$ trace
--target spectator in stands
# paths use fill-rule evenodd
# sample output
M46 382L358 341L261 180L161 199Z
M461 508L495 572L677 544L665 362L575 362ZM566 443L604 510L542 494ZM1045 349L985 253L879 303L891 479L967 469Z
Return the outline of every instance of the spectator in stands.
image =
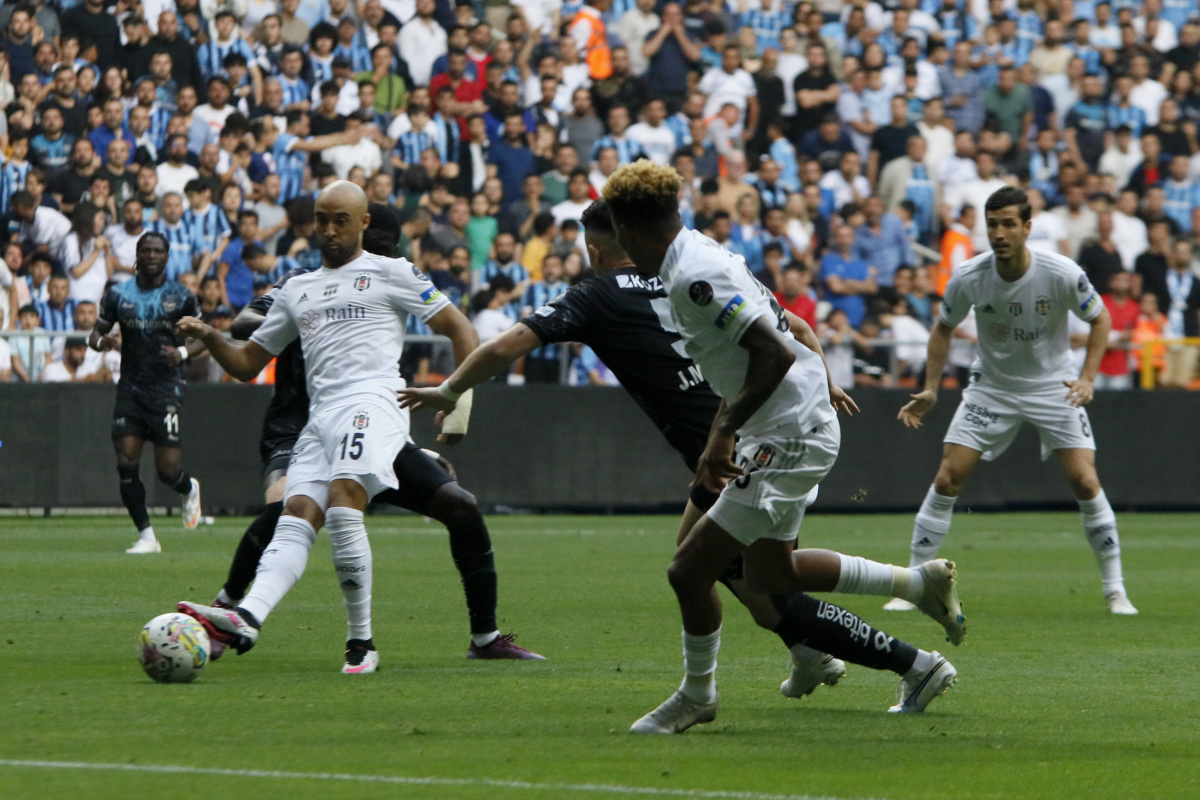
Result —
M864 204L865 222L855 231L854 246L854 256L875 269L877 284L884 287L891 287L896 269L902 265L913 265L916 261L911 241L905 233L903 225L895 215L884 212L883 201L877 196L870 196Z
M1131 274L1123 270L1110 276L1108 292L1101 296L1112 319L1112 331L1109 338L1111 344L1116 345L1107 350L1101 362L1096 384L1098 389L1125 390L1132 388L1133 379L1130 373L1130 354L1125 345L1132 343L1139 316L1139 306L1130 293L1133 281Z
M73 329L75 312L77 301L69 297L70 283L66 275L58 274L51 277L49 283L49 296L47 300L38 304L38 311L40 327L45 330L53 332L67 331Z
M49 339L43 336L13 339L10 346L13 356L12 367L20 381L28 383L40 381L43 370L50 363L51 353L51 344ZM39 315L37 307L33 305L25 305L18 310L18 322L22 331L30 333L44 333L44 329L39 327Z
M849 224L842 223L835 228L833 236L833 249L822 258L820 274L826 298L833 308L843 311L852 327L860 326L865 316L866 308L865 298L876 293L879 289L876 280L877 270L854 256L855 233Z
M811 288L812 275L805 267L792 266L783 271L780 289L773 293L781 307L804 320L815 330L817 326L817 304Z
M692 31L685 20L683 12L678 3L670 2L663 6L660 28L646 35L644 43L628 42L631 47L642 46L642 56L648 60L645 89L648 95L662 98L671 112L678 110L683 104L689 88L688 75L692 64L699 62L701 57L698 31Z

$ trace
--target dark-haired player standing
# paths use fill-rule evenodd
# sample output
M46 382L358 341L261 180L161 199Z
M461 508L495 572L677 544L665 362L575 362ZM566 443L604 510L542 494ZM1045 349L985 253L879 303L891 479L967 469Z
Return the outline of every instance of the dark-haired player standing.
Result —
M183 338L174 332L180 318L199 314L199 301L181 284L166 281L165 272L170 245L160 233L145 233L136 244L135 278L113 286L102 297L97 322L89 338L89 346L100 352L120 346L121 370L111 434L117 457L121 498L139 532L139 539L125 552L133 554L157 553L162 551L148 517L145 488L138 474L143 445L148 440L154 443L157 477L183 496L183 525L190 530L198 524L200 512L200 484L181 467L180 409L185 381L183 363L190 355ZM111 332L119 324L120 338Z
M1031 208L1024 190L1006 186L991 195L984 206L991 250L961 264L948 282L938 321L929 340L925 388L900 410L898 419L910 428L920 428L923 416L935 406L952 333L974 306L979 328L979 355L971 368L971 379L945 437L941 465L916 517L911 546L912 564L934 558L950 525L955 501L981 458L990 461L1005 452L1026 420L1039 431L1043 460L1053 453L1062 466L1081 511L1084 531L1100 567L1104 597L1111 614L1137 615L1125 591L1115 515L1101 486L1095 467L1095 444L1085 406L1092 400L1094 380L1107 347L1112 318L1081 268L1070 258L1025 246L1031 227ZM1076 374L1071 365L1067 314L1073 314L1090 325L1084 365ZM884 606L890 610L910 610L910 604L895 600Z

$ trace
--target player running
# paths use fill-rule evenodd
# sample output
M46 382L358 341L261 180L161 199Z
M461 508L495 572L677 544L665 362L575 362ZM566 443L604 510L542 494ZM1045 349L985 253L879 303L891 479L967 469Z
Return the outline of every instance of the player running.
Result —
M198 524L201 510L200 483L181 467L180 413L185 382L183 364L189 357L189 351L175 329L178 320L199 314L199 302L183 285L165 280L170 245L161 233L145 233L135 246L135 278L109 287L101 301L97 322L88 338L89 347L101 352L119 347L121 354L121 372L113 415L112 438L116 454L121 498L139 532L139 538L126 552L132 554L161 553L161 546L152 527L146 505L146 492L138 474L144 442L153 441L156 471L160 480L182 495L182 519L184 527L190 531ZM119 335L112 330L119 325Z
M991 194L984 207L991 251L960 264L947 285L938 323L929 340L925 388L901 409L897 418L909 428L920 428L923 416L934 407L953 332L973 305L979 325L979 355L971 368L971 379L946 435L940 467L916 517L911 544L911 565L934 558L950 526L955 501L981 458L990 461L1005 452L1026 420L1039 431L1043 460L1053 453L1062 465L1082 513L1084 531L1098 561L1105 599L1112 614L1137 615L1124 587L1115 515L1099 482L1095 466L1095 444L1085 406L1093 399L1093 383L1112 328L1110 315L1079 265L1063 255L1025 247L1031 226L1031 210L1025 191L1008 186ZM1076 376L1069 365L1068 312L1091 324L1083 368ZM909 610L911 605L895 599L884 606L890 610Z
M439 389L404 389L404 404L448 411L455 406L452 398L502 371L521 356L550 343L576 341L592 346L693 471L703 451L720 402L687 354L670 315L667 296L659 277L643 277L616 240L608 205L602 200L593 203L582 216L590 259L599 276L575 286L498 337L479 347ZM801 594L771 597L747 591L739 559L719 579L747 606L759 625L778 634L792 653L792 675L780 687L785 696L801 697L822 683L833 684L845 673L844 659L876 669L889 669L901 675L899 700L891 711L921 711L951 683L956 673L947 660L879 632L846 610ZM698 483L693 488L679 534L680 540L717 499L719 493ZM795 319L803 341L819 355L821 345L803 320ZM844 393L833 388L839 406L848 412L858 410ZM816 499L815 485L803 505Z
M460 573L469 612L471 639L467 657L471 659L503 659L544 660L542 656L515 645L513 634L499 634L496 623L497 578L489 533L474 497L460 486L445 461L407 441L392 465L400 488L379 493L371 502L392 504L440 521L449 531L452 558ZM292 341L277 358L273 398L264 419L261 442L266 508L249 526L238 545L227 579L213 606L233 609L244 597L281 514L287 470L295 444L308 419L309 400L304 381L304 362L300 342ZM394 255L400 231L399 219L389 207L373 203L369 205L370 223L362 238L365 251L384 256ZM312 268L290 270L270 292L255 299L235 318L231 332L234 338L244 340L260 327L284 284L296 276L310 273ZM366 650L359 646L347 654L346 672L360 666ZM219 658L225 646L214 639L212 658ZM462 435L442 433L439 438L448 442Z
M452 340L456 361L461 362L478 343L471 323L405 259L394 259L363 252L362 239L369 222L367 197L355 184L339 180L321 191L315 204L316 232L321 242L323 268L293 278L282 287L264 322L244 346L233 345L194 317L180 321L180 332L203 340L218 363L239 380L250 380L298 337L305 357L310 416L296 443L288 470L283 510L269 548L263 554L253 586L235 610L182 602L178 609L202 621L211 636L242 653L255 646L262 623L303 572L318 529L327 525L348 616L347 672L373 673L379 662L371 631L372 558L363 517L369 498L398 485L392 463L407 439L409 416L395 402L396 393L404 384L398 373L407 315L412 314Z

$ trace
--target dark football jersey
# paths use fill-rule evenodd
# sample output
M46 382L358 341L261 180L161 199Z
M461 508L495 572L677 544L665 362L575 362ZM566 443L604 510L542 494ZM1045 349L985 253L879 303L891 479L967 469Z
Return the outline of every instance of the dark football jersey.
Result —
M263 422L262 440L275 442L295 440L308 420L309 404L306 383L305 365L299 337L278 354L276 362L274 393ZM319 262L316 266L290 270L276 283L272 290L252 300L246 307L265 316L270 310L281 286L293 277L310 272L319 267Z
M669 300L659 277L644 277L631 267L586 280L521 320L545 343L578 342L589 345L692 469L703 450L720 401L686 352L682 338L673 325Z
M176 323L184 316L200 316L199 300L180 284L169 281L154 289L142 289L135 278L113 286L103 295L98 315L101 320L119 325L122 341L119 389L133 394L149 404L181 396L185 381L183 364L171 366L164 358L162 346L179 347L186 341L175 333Z

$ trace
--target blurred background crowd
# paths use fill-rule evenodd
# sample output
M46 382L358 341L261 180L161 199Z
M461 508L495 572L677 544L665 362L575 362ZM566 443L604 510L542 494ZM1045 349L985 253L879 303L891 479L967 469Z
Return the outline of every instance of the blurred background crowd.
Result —
M198 294L205 319L226 330L235 313L292 267L320 264L313 232L313 195L332 180L351 179L402 216L401 252L471 315L483 338L494 335L591 274L578 219L618 166L643 157L674 166L684 178L682 220L738 254L780 302L819 330L839 385L914 385L940 293L957 265L988 248L982 204L1002 184L1028 188L1035 211L1030 244L1076 258L1103 296L1115 323L1099 386L1130 389L1146 343L1200 334L1200 271L1194 253L1200 222L1200 5L1197 0L859 0L791 3L783 0L515 0L510 6L461 0L36 0L0 5L0 155L0 330L0 381L112 380L120 362L81 346L106 286L134 277L134 244L144 231L161 231L172 244L167 276ZM530 355L560 364L560 370L519 366L508 380L554 379L579 384L614 382L591 350L563 344ZM452 370L451 352L413 323L403 371L418 383ZM1195 347L1149 347L1159 385L1187 387L1196 375ZM949 381L964 381L978 335L971 317L957 331ZM188 366L193 381L225 380L218 366L201 357ZM1086 325L1074 339L1081 360Z

